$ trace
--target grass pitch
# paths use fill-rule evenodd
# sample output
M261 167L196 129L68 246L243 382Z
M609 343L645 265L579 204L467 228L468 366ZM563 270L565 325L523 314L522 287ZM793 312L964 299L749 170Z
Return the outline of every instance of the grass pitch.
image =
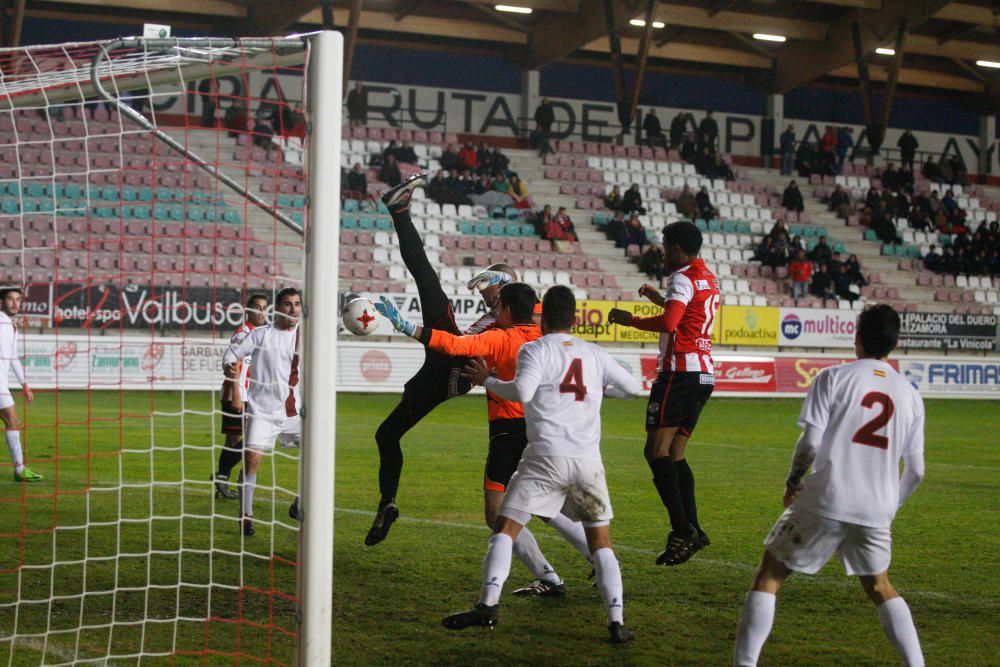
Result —
M385 542L373 548L362 546L378 497L374 430L399 397L387 395L343 395L338 403L334 651L336 664L728 664L742 601L768 529L781 511L781 495L795 437L799 400L711 400L687 452L697 479L700 519L714 543L682 567L654 567L668 524L642 457L644 400L605 401L603 450L615 513L612 534L623 569L626 619L638 636L624 647L607 646L600 597L585 579L591 568L550 529L536 521L531 525L546 556L568 583L564 600L515 599L508 592L532 577L515 559L496 630L445 631L439 623L445 614L469 607L477 598L488 531L482 521L481 483L488 434L482 397L459 398L439 408L404 440L405 467L398 500L402 515ZM257 491L256 514L263 521L252 541L238 536L235 501L214 501L208 480L221 439L210 393L65 393L40 395L26 413L27 461L47 482L27 487L0 482L0 664L69 663L112 653L111 663L140 664L234 664L233 652L242 664L291 663L294 642L286 632L294 627L294 524L285 514L297 476L293 452L283 451L262 469L258 482L278 489ZM927 404L927 478L896 518L892 579L911 606L929 665L1000 665L1000 534L1000 452L996 449L997 403L929 400ZM816 577L792 577L780 594L775 625L760 664L898 665L868 600L835 560Z

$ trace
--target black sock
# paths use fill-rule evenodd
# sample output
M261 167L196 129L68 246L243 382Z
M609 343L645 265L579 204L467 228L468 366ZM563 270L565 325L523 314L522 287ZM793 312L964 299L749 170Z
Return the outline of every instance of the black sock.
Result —
M691 529L685 510L680 488L676 466L669 456L665 456L650 461L649 465L653 473L653 480L661 499L669 514L672 530L683 533L689 533Z
M695 482L693 473L685 458L675 462L680 491L687 518L692 526L700 531L700 525L698 521L695 494Z
M233 469L242 459L242 450L243 440L241 439L237 444L235 448L224 447L218 459L218 469L217 474L228 477L231 473Z

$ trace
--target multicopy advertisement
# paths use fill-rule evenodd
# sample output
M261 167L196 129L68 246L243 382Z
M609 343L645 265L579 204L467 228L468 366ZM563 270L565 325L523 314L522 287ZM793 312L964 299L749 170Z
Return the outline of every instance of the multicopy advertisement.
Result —
M858 312L831 309L782 308L779 312L779 345L789 347L853 348L854 337Z

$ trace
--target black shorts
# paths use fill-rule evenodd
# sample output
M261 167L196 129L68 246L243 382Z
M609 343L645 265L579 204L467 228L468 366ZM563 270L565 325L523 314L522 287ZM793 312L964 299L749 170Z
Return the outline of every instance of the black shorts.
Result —
M527 443L526 424L524 418L494 420L489 423L490 441L484 476L484 489L488 491L506 492L506 488L520 461Z
M241 411L236 411L233 407L231 401L221 400L222 424L221 432L226 435L231 433L242 435L243 431L243 415Z
M702 410L712 394L715 384L714 375L695 372L677 372L667 371L659 374L651 389L647 410L646 425L647 431L662 428L678 427L681 435L690 436L695 428Z
M450 357L428 350L425 362L415 375L405 383L403 399L409 407L412 427L435 407L451 398L468 393L471 388L471 382L461 377L462 370L469 360L464 357Z

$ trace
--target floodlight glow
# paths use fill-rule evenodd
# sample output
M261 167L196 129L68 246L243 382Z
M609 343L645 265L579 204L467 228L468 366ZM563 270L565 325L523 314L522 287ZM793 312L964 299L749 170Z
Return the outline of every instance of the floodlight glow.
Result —
M895 50L890 48L880 47L874 51L878 54L888 56L895 56Z
M531 14L533 10L529 7L525 7L508 5L495 5L495 10L503 12L515 13L522 14Z
M646 22L642 19L631 19L629 23L633 26L638 27L644 27ZM651 26L655 29L661 29L665 27L665 23L658 21L653 21Z
M763 33L754 33L752 38L763 41L777 42L782 43L786 41L786 37L784 36L767 34Z
M976 63L977 65L982 67L1000 69L1000 62L991 61L983 60L977 60Z

